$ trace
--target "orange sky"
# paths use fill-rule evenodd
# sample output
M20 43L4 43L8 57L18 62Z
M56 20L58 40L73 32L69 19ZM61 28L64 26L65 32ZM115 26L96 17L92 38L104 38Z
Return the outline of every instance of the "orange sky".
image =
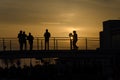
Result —
M46 28L48 28L51 33L51 36L54 37L68 37L68 34L74 30L76 30L78 34L79 37L99 37L99 33L102 29L102 22L106 20L113 19L120 19L120 0L0 0L0 37L17 37L18 32L21 30L22 30L26 31L27 35L30 31L34 36L38 37L42 37L44 33Z

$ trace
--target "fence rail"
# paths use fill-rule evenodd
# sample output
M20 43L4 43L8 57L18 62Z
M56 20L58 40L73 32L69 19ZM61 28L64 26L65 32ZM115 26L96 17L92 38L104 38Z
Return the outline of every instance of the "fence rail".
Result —
M70 46L71 48L70 43L70 38L68 37L51 37L49 42L50 44L49 49L52 50L69 50L71 49ZM79 48L77 49L82 50L96 50L94 49L99 48L99 38L95 37L79 37L77 43L77 44ZM18 38L0 38L0 51L7 50L19 50L19 45ZM44 42L44 37L35 37L33 43L33 50L44 50L44 45L45 47ZM27 40L27 50L29 50L29 45Z

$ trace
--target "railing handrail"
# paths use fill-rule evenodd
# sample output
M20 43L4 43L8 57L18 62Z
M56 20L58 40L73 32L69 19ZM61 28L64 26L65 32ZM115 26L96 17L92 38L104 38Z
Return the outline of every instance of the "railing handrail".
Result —
M16 39L18 37L0 37L0 39ZM92 38L93 39L94 38L99 39L99 37L77 37L80 38L90 38L88 39ZM49 37L52 38L70 38L68 37ZM33 37L36 38L45 38L43 37Z
M49 46L55 47L52 49L57 49L57 51L59 46L59 49L61 44L65 45L66 44L68 47L70 44L68 41L70 40L70 37L50 37L50 41L52 41L52 45ZM0 47L3 48L4 51L6 47L6 43L8 45L10 50L14 48L12 46L16 45L11 43L15 43L14 42L18 43L18 38L16 37L5 37L3 38L4 37L0 38L0 42L2 46ZM79 42L83 41L86 51L89 47L90 43L88 42L92 41L97 42L95 41L99 42L99 37L78 37L78 42ZM44 37L34 37L35 42L36 41L35 45L36 43L37 49L43 49L44 45L44 41L43 43L44 39ZM65 43L65 41L66 41L69 43ZM63 48L67 46L62 46ZM96 44L99 45L99 44L100 43ZM80 44L81 46L81 43Z

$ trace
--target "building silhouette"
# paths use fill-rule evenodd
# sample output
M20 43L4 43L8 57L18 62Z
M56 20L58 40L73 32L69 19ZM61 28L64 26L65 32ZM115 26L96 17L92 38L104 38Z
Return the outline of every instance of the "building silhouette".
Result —
M120 49L120 20L106 20L108 21L104 21L103 24L103 31L100 32L100 49Z

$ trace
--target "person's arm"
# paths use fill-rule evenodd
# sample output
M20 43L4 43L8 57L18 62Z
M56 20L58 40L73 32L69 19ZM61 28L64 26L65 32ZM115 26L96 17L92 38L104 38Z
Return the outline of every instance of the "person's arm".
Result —
M19 33L17 37L18 39L19 37Z
M34 37L32 35L32 37L34 41Z

